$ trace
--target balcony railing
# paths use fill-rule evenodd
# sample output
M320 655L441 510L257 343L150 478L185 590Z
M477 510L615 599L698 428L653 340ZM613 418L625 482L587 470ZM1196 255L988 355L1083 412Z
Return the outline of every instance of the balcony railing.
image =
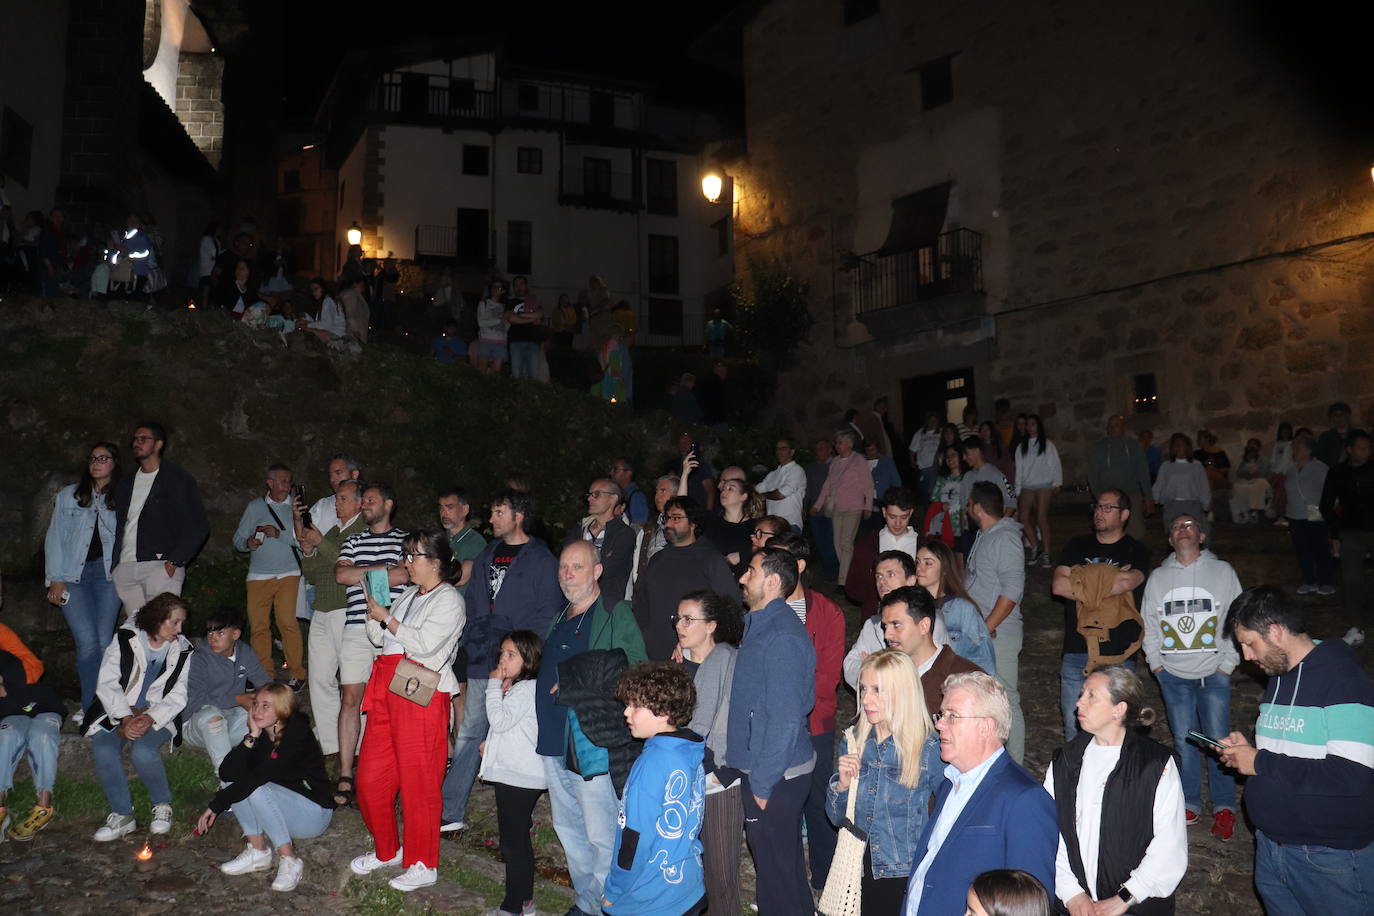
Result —
M856 315L863 315L887 309L901 308L951 294L979 294L983 292L981 232L962 228L938 235L933 246L920 247L912 251L858 256L851 274L852 294Z
M561 183L561 202L577 205L615 209L633 209L637 207L633 173L626 172L608 172L585 168L573 161L563 172Z
M417 122L431 124L454 120L491 119L496 115L496 94L490 90L480 90L463 81L435 75L391 73L384 76L374 87L369 106L373 112L385 115L388 120Z

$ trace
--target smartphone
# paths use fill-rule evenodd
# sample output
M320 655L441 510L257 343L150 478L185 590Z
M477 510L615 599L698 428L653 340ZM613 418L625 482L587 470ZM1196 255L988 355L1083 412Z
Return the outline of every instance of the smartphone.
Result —
M1220 750L1225 750L1229 747L1214 739L1196 731L1190 731L1187 736L1204 744Z

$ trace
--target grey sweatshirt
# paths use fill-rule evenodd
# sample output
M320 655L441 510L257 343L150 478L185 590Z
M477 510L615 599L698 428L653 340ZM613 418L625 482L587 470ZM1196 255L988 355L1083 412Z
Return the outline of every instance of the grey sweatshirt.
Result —
M721 643L716 645L695 672L696 705L693 717L687 728L704 738L715 768L723 765L727 744L727 723L736 656L736 648L728 643Z
M1120 438L1105 438L1094 443L1091 452L1088 471L1090 489L1093 494L1101 494L1104 490L1113 488L1121 490L1133 499L1151 496L1151 487L1148 465L1144 452L1136 439L1124 436Z
M1205 511L1211 508L1211 491L1202 464L1187 458L1186 460L1170 460L1161 465L1153 490L1153 496L1156 501L1164 503L1177 500L1194 500L1200 503Z
M1006 597L1015 603L1014 611L997 627L999 631L1023 633L1023 621L1021 607L1025 577L1025 553L1022 544L1022 524L1009 518L1003 518L987 529L979 532L970 550L966 563L965 586L977 607L986 609L985 614L990 614L999 597Z
M1217 558L1210 550L1203 550L1194 562L1185 566L1172 553L1149 577L1144 592L1141 611L1145 623L1143 640L1146 658L1151 670L1161 667L1179 678L1197 679L1219 672L1228 676L1240 661L1234 643L1222 635L1229 606L1242 589L1237 576L1230 564Z

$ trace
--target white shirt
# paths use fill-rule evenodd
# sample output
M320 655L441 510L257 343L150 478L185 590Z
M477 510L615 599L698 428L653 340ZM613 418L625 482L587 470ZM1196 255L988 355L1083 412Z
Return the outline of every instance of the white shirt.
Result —
M346 319L341 308L332 297L325 296L320 304L319 318L309 321L308 326L313 329L324 330L333 338L340 338L346 335Z
M916 916L919 909L927 872L952 828L987 774L992 765L1005 751L1000 747L983 762L966 773L962 773L952 764L946 766L944 776L952 782L953 787L946 798L930 834L926 853L913 873L909 883L904 916Z
M119 563L132 563L137 561L137 535L140 515L156 477L160 469L145 473L141 468L135 475L130 505L124 531Z
M909 445L909 451L916 454L916 464L919 469L933 468L937 459L937 455L940 438L940 430L922 430L913 435Z
M787 520L795 529L800 530L803 526L803 505L806 488L806 472L794 461L790 461L770 472L757 486L757 492L766 493L776 490L782 494L783 500L766 500L768 514L777 515Z
M389 609L392 615L400 623L404 623L409 618L420 613L423 605L440 589L436 588L425 594L420 594L418 588L412 593L410 599L399 601ZM389 625L383 625L383 644L379 655L401 655L405 654L405 649L392 633Z
M1154 897L1165 897L1174 892L1186 872L1188 843L1180 778L1172 758L1166 765L1155 793L1153 816L1154 834L1144 856L1125 883L1128 891L1138 900ZM1098 871L1103 796L1107 779L1119 761L1121 746L1102 746L1093 741L1086 746L1075 801L1075 823L1085 877L1095 882ZM1067 848L1061 834L1056 859L1056 896L1065 903L1080 893L1094 894L1079 884L1070 864ZM1045 774L1044 787L1054 796L1054 772L1052 763Z
M313 527L323 535L335 527L341 527L342 521L337 517L336 497L332 492L329 496L323 497L311 506L309 511Z
M1063 481L1062 468L1057 449L1052 441L1046 441L1043 455L1039 450L1039 439L1030 439L1025 444L1025 452L1019 445L1015 452L1016 487L1018 492L1028 489L1042 489L1062 486Z
M885 524L878 534L878 548L880 553L889 550L901 550L915 559L917 550L919 546L919 534L913 529L908 527L905 533L899 537L893 535Z

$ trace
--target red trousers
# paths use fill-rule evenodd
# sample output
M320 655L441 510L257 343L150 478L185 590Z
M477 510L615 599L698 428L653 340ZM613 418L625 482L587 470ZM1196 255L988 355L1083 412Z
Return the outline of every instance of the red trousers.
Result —
M356 772L357 803L365 824L374 839L376 856L383 860L391 859L402 846L395 815L395 799L399 791L405 831L403 868L418 862L437 869L439 854L439 829L442 812L441 788L445 770L450 712L449 694L436 691L428 707L422 707L389 691L388 687L402 654L377 656L361 707L368 717Z

